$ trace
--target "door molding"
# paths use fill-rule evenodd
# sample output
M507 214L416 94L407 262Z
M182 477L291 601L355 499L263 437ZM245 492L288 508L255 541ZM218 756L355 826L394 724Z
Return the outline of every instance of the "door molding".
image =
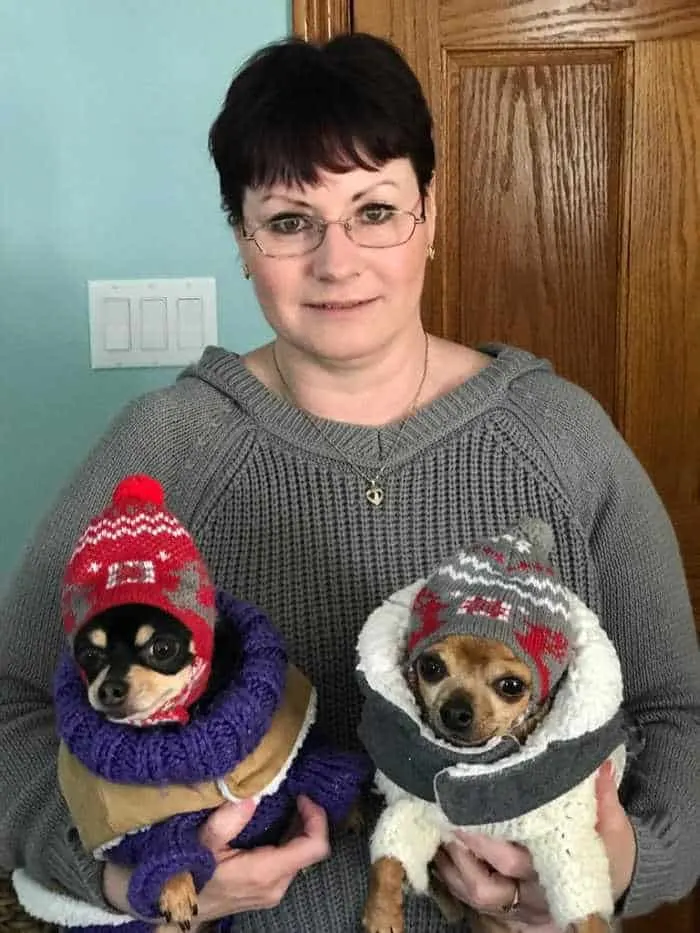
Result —
M352 0L293 0L292 15L292 28L295 35L310 41L327 41L335 35L352 31Z

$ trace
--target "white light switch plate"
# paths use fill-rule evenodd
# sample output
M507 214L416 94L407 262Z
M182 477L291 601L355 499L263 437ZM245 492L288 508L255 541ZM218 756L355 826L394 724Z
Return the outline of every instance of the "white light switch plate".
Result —
M92 368L182 366L197 360L206 346L217 343L216 283L214 278L99 280L88 282L91 361Z

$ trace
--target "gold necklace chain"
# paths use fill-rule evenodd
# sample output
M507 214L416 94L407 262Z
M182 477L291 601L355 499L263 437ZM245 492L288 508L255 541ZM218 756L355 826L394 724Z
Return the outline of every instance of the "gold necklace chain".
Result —
M368 484L364 495L370 504L376 507L381 506L385 498L385 489L377 482L391 462L403 434L404 428L411 417L416 413L420 397L427 377L429 360L429 336L425 332L425 345L423 369L420 381L416 392L408 408L407 413L402 421L395 440L386 456L374 476L369 476L347 457L344 452L326 433L311 414L297 403L291 389L280 368L274 343L272 347L272 357L279 380L289 399L316 431L325 443L336 451L346 463L354 469Z

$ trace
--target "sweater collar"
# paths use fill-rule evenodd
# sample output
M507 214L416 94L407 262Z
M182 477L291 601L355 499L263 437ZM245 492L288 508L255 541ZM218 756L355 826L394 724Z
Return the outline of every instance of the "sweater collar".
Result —
M198 363L184 370L180 379L195 378L208 384L231 400L266 430L294 448L317 452L327 458L345 462L340 451L352 460L370 462L381 459L382 453L391 448L402 423L395 423L379 428L362 426L324 419L311 419L283 398L270 390L249 371L239 355L217 347L208 347ZM522 375L535 370L551 370L550 364L522 350L494 344L478 348L492 358L489 365L451 391L422 408L406 422L402 432L402 441L393 460L398 465L420 450L431 446L446 434L492 407L507 393L512 382ZM314 426L314 420L322 430L322 436Z

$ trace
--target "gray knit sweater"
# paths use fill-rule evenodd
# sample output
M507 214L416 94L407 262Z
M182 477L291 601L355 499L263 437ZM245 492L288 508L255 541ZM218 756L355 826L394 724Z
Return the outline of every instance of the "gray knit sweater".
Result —
M218 585L262 607L285 633L293 660L313 679L319 693L319 721L337 743L356 745L361 700L354 676L356 637L368 614L389 594L428 572L445 556L475 537L497 533L526 514L542 516L555 530L557 564L564 581L597 614L620 654L626 690L625 708L640 723L647 742L622 788L636 830L639 856L624 912L637 915L689 891L698 875L700 856L700 665L690 606L674 533L649 480L600 408L586 393L557 377L546 363L520 351L499 347L487 368L409 420L383 478L387 498L380 509L366 503L364 481L318 433L302 414L254 379L235 354L212 348L170 388L144 396L128 406L97 445L36 534L1 610L0 642L0 869L20 868L45 887L56 887L100 905L100 869L82 851L56 787L56 742L49 688L63 635L59 619L59 579L73 543L90 517L104 506L115 483L128 472L147 471L162 481L170 506L196 537ZM297 878L278 909L244 915L236 923L240 931L344 933L358 930L367 877L367 839L345 834L333 841L333 857ZM371 428L326 422L323 429L366 474L372 473L395 442L397 427ZM407 931L432 933L445 927L429 899L408 898Z

